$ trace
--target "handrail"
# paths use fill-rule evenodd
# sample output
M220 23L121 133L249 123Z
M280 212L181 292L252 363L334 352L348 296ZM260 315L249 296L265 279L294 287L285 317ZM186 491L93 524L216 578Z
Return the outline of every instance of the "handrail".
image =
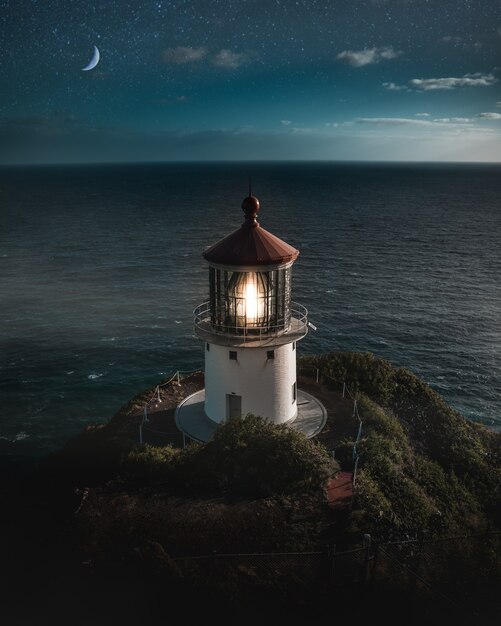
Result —
M160 388L164 387L171 384L176 379L178 384L183 374L188 375L202 370L202 367L193 370L178 370L166 381L155 386L152 394L148 400L144 403L143 410L143 415L141 423L139 425L139 443L143 445L143 429L148 430L151 432L159 432L161 435L160 431L154 431L144 425L149 422L148 411L148 407L149 407L156 395L156 403L162 403L162 399L160 393ZM184 446L184 432L183 434L183 448Z
M217 335L235 337L240 339L245 342L247 341L252 342L279 336L288 332L290 326L286 327L282 324L262 327L233 326L229 326L228 329L220 330L211 323L211 309L210 302L206 301L197 306L193 311L195 327L203 331L207 330L206 325L211 324L210 332ZM306 328L308 321L308 311L304 306L296 302L291 302L291 317L292 323L295 323L298 331Z

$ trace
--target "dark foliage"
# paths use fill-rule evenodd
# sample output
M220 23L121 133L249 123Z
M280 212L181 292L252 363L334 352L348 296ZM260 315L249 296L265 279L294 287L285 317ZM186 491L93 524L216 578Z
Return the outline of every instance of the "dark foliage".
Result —
M285 426L276 426L261 417L247 416L230 420L219 428L210 442L204 445L191 445L182 450L170 448L155 448L148 446L132 451L125 460L123 468L124 476L130 479L164 483L173 493L184 493L227 494L236 497L258 497L320 490L328 478L338 470L338 466L331 458L323 446L306 438L303 434Z
M345 381L357 400L359 414L363 422L363 436L356 448L360 456L354 518L359 526L382 538L426 528L435 533L481 531L493 524L501 524L501 437L481 426L468 421L446 404L442 397L411 372L402 368L393 368L389 363L369 353L336 353L302 359L300 366L313 372L318 369L324 385L340 391ZM354 442L345 440L340 444L338 456L345 466L350 461L347 453Z

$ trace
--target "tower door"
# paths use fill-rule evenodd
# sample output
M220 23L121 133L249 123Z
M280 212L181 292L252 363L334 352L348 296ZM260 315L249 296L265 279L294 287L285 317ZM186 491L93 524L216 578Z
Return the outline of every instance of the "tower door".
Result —
M231 394L227 394L227 419L230 419L241 416L241 405L242 397L238 395Z

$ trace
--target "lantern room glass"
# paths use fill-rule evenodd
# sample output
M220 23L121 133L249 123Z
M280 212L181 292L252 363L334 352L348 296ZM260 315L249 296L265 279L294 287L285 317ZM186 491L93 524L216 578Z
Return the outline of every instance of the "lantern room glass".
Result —
M276 332L288 329L290 325L291 311L291 267L263 271L250 272L234 271L210 267L210 287L211 323L216 330L238 334Z

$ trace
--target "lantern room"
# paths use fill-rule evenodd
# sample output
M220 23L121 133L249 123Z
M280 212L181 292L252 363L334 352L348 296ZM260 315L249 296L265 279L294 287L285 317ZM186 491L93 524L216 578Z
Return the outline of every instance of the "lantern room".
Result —
M269 267L264 271L260 268L255 271L237 271L226 268L210 266L210 292L211 322L214 328L220 331L236 334L256 334L281 331L289 326L291 314L291 269L290 264L280 268Z

